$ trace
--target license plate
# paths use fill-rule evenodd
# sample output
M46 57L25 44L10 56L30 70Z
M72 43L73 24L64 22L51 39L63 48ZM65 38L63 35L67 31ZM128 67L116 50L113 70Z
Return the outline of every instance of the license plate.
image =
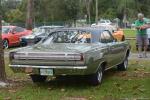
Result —
M48 75L53 76L53 69L40 69L40 75Z

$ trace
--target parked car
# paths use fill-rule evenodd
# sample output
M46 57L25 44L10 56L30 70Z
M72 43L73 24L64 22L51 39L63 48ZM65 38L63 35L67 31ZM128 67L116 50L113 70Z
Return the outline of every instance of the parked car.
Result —
M64 27L62 26L43 26L39 27L35 29L34 30L32 34L25 36L21 37L20 40L21 46L22 46L30 45L38 43L41 39L47 36L53 29L62 28Z
M109 20L100 19L102 20L98 21L97 25L96 23L94 23L90 26L92 27L96 26L100 26L105 25L103 26L107 25L111 25L113 23Z
M97 85L101 83L103 78L104 71L116 66L117 65L118 70L127 70L128 64L128 58L130 51L130 47L128 42L126 41L122 42L118 42L115 40L110 32L106 30L102 30L94 28L68 28L66 29L62 29L53 31L52 34L41 41L37 44L33 46L26 47L11 51L9 55L10 59L10 65L9 65L14 72L21 72L28 73L31 77L34 83L35 82L42 82L46 81L47 76L51 76L72 75L84 75L88 76L88 78L93 85Z
M28 35L32 33L32 31L31 30L27 30L21 27L15 26L2 26L2 40L4 48L10 48L8 47L20 45L20 37Z

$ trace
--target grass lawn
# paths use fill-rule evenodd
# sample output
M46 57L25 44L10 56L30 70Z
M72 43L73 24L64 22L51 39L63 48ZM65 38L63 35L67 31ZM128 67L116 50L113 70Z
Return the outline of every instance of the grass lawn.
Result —
M131 52L133 53L137 53L136 46L136 40L134 40L130 39L132 40L126 40L129 41L129 42L131 46Z
M135 41L136 34L136 30L130 29L125 29L123 30L125 35L125 36L127 40L127 42L128 40L131 46L131 52L135 52L133 53L137 52L136 47L136 39ZM129 38L131 39L128 39Z
M136 35L136 30L134 29L125 29L123 30L126 38L134 38Z
M100 86L95 87L88 84L85 80L77 78L65 78L46 82L46 83L37 84L33 84L29 77L27 75L23 74L14 74L8 67L8 61L6 57L6 70L9 81L12 83L12 86L5 88L1 88L0 91L0 100L117 100L121 99L122 100L126 100L120 98L130 98L127 100L132 100L135 98L149 98L148 100L150 99L150 85L149 86L150 80L150 70L149 61L140 61L130 60L129 62L129 66L128 71L122 72L117 71L116 68L106 71L103 82Z

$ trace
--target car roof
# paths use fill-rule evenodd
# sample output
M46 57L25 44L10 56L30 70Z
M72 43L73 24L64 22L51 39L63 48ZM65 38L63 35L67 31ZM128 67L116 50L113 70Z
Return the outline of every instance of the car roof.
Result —
M10 28L14 28L18 26L14 26L10 25L12 26L1 26L3 27Z
M68 31L69 29L69 31L73 30L71 31L76 30L83 31L96 32L101 32L105 30L106 29L104 29L100 27L96 28L98 27L77 27L75 28L64 28L53 30L56 31Z
M40 28L63 28L65 26L39 26L41 27L37 27Z

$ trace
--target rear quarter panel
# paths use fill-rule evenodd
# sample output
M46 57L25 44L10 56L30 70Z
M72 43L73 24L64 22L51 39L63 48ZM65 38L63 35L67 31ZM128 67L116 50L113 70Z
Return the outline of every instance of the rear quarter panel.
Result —
M86 56L85 62L85 66L86 64L88 68L85 74L92 74L96 72L100 65L100 64L106 60L105 55L107 51L105 46L105 48L101 48L93 47L94 48L90 50L85 53L85 58Z

